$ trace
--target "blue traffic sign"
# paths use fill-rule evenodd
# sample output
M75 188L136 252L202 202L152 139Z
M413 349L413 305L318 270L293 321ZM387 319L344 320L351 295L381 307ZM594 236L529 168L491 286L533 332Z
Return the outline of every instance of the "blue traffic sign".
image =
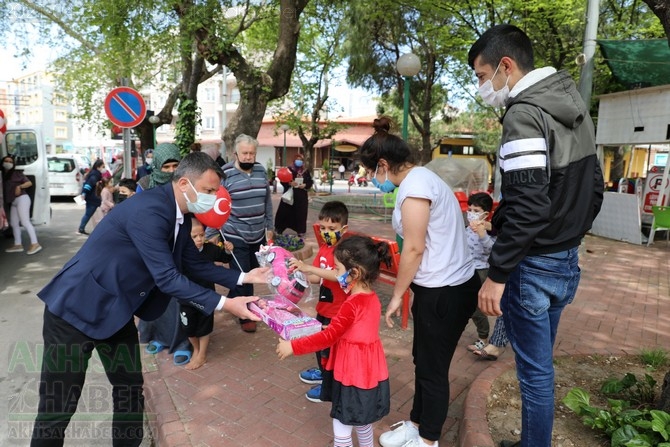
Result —
M144 120L146 113L146 105L144 100L140 94L134 89L127 87L118 87L109 92L105 100L105 112L112 123L122 128L130 128L135 127Z

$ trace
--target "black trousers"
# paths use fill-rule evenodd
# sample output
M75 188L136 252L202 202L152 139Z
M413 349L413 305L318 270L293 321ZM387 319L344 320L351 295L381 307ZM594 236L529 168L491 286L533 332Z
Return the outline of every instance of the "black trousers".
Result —
M99 340L90 338L62 319L53 314L45 306L43 330L44 349L39 390L39 405L30 447L50 447L63 446L65 431L75 411L84 385L87 368L93 349L97 350L105 370L106 375L112 386L113 410L112 434L114 447L135 447L141 444L143 437L143 416L144 410L143 381L137 331L132 319L119 331L107 339Z
M460 285L435 288L425 288L412 283L411 288L414 293L412 312L414 323L413 353L415 368L415 393L409 420L418 424L420 437L434 442L440 438L443 425L446 419L450 400L449 371L451 361L462 333L477 306L478 294L481 283L476 273L471 279Z

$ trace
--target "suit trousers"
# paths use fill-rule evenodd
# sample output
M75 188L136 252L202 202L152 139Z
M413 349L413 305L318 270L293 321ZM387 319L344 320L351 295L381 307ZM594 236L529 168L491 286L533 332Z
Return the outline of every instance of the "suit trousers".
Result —
M39 405L30 447L47 447L63 446L65 431L76 410L85 380L86 372L93 349L96 349L103 365L106 375L112 386L113 408L112 435L114 447L135 447L141 444L143 437L143 415L144 411L143 380L137 330L132 319L119 331L107 339L99 340L87 336L66 321L53 314L45 306L43 330L44 348L39 393Z

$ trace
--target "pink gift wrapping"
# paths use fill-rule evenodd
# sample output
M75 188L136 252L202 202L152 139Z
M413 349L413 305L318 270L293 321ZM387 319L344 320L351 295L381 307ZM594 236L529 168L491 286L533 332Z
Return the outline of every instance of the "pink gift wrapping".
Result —
M261 297L258 301L249 303L248 306L251 311L262 319L262 321L278 334L285 340L289 340L306 336L320 331L322 326L319 321L309 316L302 311L293 303L280 295L277 294Z

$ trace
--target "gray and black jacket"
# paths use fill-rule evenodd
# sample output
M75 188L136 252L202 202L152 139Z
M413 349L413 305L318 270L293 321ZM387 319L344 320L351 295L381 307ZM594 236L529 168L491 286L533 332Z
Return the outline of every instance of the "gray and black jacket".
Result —
M502 182L502 200L494 215L492 223L498 231L498 237L490 256L488 277L502 284L525 256L554 253L578 246L598 213L602 204L604 184L599 162L596 155L594 125L570 75L562 70L549 75L522 90L508 101L502 121L503 131L498 160Z

